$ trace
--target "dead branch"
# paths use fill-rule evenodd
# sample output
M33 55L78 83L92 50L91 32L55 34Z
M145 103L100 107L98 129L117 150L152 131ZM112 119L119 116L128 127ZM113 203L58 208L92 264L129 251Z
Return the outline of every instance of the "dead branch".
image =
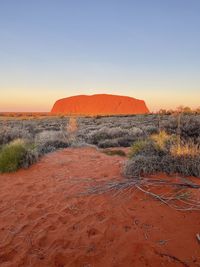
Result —
M120 196L122 193L125 198L125 195L130 195L133 189L136 189L158 200L169 207L181 211L200 210L200 202L196 199L191 198L190 196L185 195L185 188L192 189L199 189L200 187L199 185L186 180L182 183L174 183L169 180L158 180L145 177L143 178L128 179L121 181L114 181L102 184L95 186L89 188L86 193L81 193L85 195L92 194L104 194L110 192L114 193L114 197ZM160 194L154 193L151 189L159 186L165 186L179 188L178 192L174 192L170 190L167 194Z

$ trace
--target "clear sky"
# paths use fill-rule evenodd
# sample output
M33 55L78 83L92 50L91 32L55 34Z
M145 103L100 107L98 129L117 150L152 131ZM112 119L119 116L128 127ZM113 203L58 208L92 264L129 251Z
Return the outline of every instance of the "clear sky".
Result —
M161 108L174 108L180 105L187 105L193 107L200 106L200 0L0 0L0 111L49 111L55 100L72 95L83 94L108 93L126 95L145 100L151 111Z

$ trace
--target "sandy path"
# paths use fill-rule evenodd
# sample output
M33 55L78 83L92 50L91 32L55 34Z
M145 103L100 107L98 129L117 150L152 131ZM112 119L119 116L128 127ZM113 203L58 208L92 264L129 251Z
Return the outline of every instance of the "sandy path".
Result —
M144 266L200 266L200 245L196 239L196 233L200 233L200 212L179 212L161 204L157 201L148 198L140 192L133 192L126 195L120 195L116 198L111 194L82 196L78 196L80 192L85 191L88 186L98 182L113 179L122 179L120 173L124 158L116 156L108 156L92 148L81 148L77 149L68 149L47 155L39 162L27 170L21 170L13 174L0 175L0 267L32 266L37 267L45 266L96 267L111 266L115 267Z

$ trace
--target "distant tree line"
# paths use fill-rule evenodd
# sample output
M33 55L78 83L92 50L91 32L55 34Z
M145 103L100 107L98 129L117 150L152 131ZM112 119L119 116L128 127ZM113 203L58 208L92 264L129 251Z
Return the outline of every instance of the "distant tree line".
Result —
M178 108L174 109L168 109L170 110L164 109L160 109L158 112L158 114L164 115L168 115L180 113L185 114L200 114L200 107L199 107L195 109L193 109L187 106L179 106Z

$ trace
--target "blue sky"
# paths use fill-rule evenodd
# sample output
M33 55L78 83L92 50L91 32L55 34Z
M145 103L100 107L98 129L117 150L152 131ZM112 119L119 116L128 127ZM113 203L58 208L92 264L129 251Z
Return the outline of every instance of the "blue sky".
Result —
M172 108L182 105L188 105L194 107L200 106L200 0L194 0L100 0L18 0L0 0L0 111L48 111L56 99L78 94L110 93L130 96L145 100L152 111L161 108Z

